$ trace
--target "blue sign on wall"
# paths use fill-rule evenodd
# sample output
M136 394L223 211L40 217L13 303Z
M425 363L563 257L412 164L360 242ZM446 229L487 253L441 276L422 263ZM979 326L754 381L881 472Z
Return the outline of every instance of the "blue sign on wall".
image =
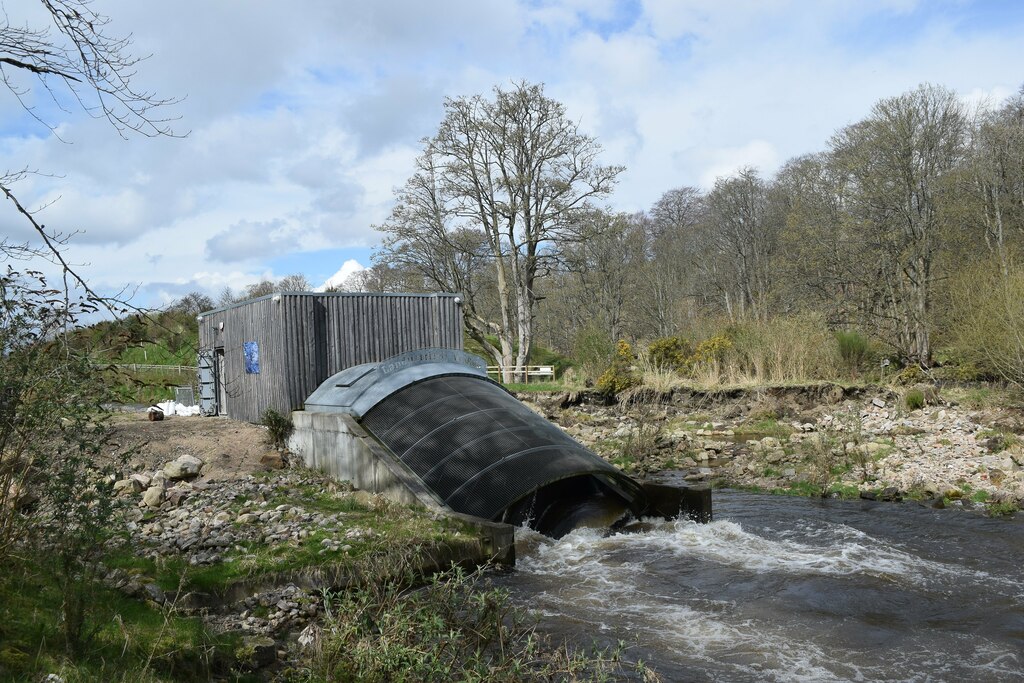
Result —
M260 374L260 364L258 343L255 341L243 342L243 348L245 367L246 374Z

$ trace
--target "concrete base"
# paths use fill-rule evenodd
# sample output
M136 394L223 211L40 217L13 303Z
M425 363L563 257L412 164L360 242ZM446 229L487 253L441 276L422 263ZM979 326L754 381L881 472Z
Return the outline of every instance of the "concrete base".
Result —
M651 511L667 519L674 519L682 515L686 515L691 519L700 523L707 523L712 521L712 503L711 490L708 486L686 487L680 487L643 481L642 486L647 495Z
M289 450L302 458L306 466L326 473L340 481L347 481L357 488L379 494L402 504L422 506L433 512L461 519L479 529L486 558L502 564L514 564L514 530L512 526L458 513L452 510L411 471L404 464L360 426L352 416L342 413L305 411L295 411L291 414L294 430L288 442Z

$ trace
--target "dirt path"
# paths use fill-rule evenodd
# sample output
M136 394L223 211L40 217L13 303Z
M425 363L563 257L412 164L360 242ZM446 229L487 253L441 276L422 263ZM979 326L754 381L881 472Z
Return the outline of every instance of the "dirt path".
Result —
M275 449L267 443L267 431L264 427L220 417L187 417L173 416L151 423L143 412L115 416L112 424L114 432L113 442L121 448L134 450L132 461L136 468L142 470L155 470L185 454L200 458L204 463L202 474L203 480L220 480L239 479L261 469L260 458Z

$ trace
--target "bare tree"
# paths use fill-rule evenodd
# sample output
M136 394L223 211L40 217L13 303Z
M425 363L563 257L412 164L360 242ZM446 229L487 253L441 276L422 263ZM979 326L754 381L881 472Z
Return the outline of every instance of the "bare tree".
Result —
M543 86L519 82L507 90L496 86L492 100L480 96L452 98L445 101L445 116L435 137L425 141L425 151L418 163L417 172L398 194L398 203L391 217L378 228L390 236L379 258L419 264L426 271L437 263L449 283L462 286L466 300L465 317L469 333L505 368L526 365L533 343L535 310L537 301L536 281L550 272L559 244L583 238L573 215L594 199L608 195L621 168L597 163L601 148L594 138L581 133L577 124L566 117L563 105L544 95ZM482 315L474 299L474 288L464 278L482 258L488 259L494 276L498 312L494 319ZM511 372L505 371L504 380L512 380Z
M209 296L201 292L194 291L187 294L168 306L168 310L173 311L179 311L193 316L203 312L214 308L214 302Z
M562 256L569 272L562 279L563 293L570 304L567 313L576 331L591 326L601 330L611 341L624 338L630 313L636 309L634 304L640 275L645 263L645 235L637 220L627 214L595 209L581 216L580 220L591 224L583 228L593 238L565 245Z
M639 275L641 291L638 302L642 319L649 321L647 326L652 334L663 337L677 333L683 321L682 313L687 310L692 315L705 298L705 284L709 281L712 261L708 257L707 243L700 229L705 222L707 206L704 195L695 187L681 187L667 191L654 205L646 219L636 219L645 229L647 237L648 262Z
M742 168L735 177L718 179L708 197L707 229L705 234L725 267L722 291L727 312L733 318L753 317L757 319L766 319L768 312L768 297L771 289L772 259L777 244L778 224L770 213L767 185L754 168Z
M990 252L996 256L1004 277L1008 275L1010 267L1009 245L1024 237L1024 87L1020 93L1011 99L998 111L984 111L973 131L970 159L970 174L984 241Z
M302 292L310 291L314 288L304 274L292 274L285 276L279 280L276 286L279 291Z
M929 84L899 96L878 101L868 119L840 131L832 140L833 151L847 176L858 223L873 244L873 253L882 259L880 270L880 296L876 306L877 313L892 320L898 346L908 359L927 367L931 360L931 310L935 260L942 246L940 206L948 186L945 179L963 162L969 124L963 106L952 91Z
M5 12L0 18L0 80L27 112L56 135L56 123L42 118L31 99L39 90L49 96L62 112L69 97L91 116L106 119L123 138L130 132L150 136L174 135L168 118L161 115L176 100L157 97L154 93L138 89L133 83L136 67L143 58L132 54L130 37L119 37L108 32L109 18L94 11L89 0L39 0L49 25L17 25ZM65 290L73 283L102 305L111 303L108 298L97 295L77 273L61 252L69 234L40 224L31 210L23 205L11 189L29 170L6 170L0 176L0 190L40 238L41 245L0 240L0 256L7 259L45 258L59 265L63 272Z

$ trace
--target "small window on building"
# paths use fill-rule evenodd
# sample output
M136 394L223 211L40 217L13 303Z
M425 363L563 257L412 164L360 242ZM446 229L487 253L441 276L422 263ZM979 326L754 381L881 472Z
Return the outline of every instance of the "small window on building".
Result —
M243 342L243 347L245 367L246 374L260 374L260 364L258 343L254 341Z

